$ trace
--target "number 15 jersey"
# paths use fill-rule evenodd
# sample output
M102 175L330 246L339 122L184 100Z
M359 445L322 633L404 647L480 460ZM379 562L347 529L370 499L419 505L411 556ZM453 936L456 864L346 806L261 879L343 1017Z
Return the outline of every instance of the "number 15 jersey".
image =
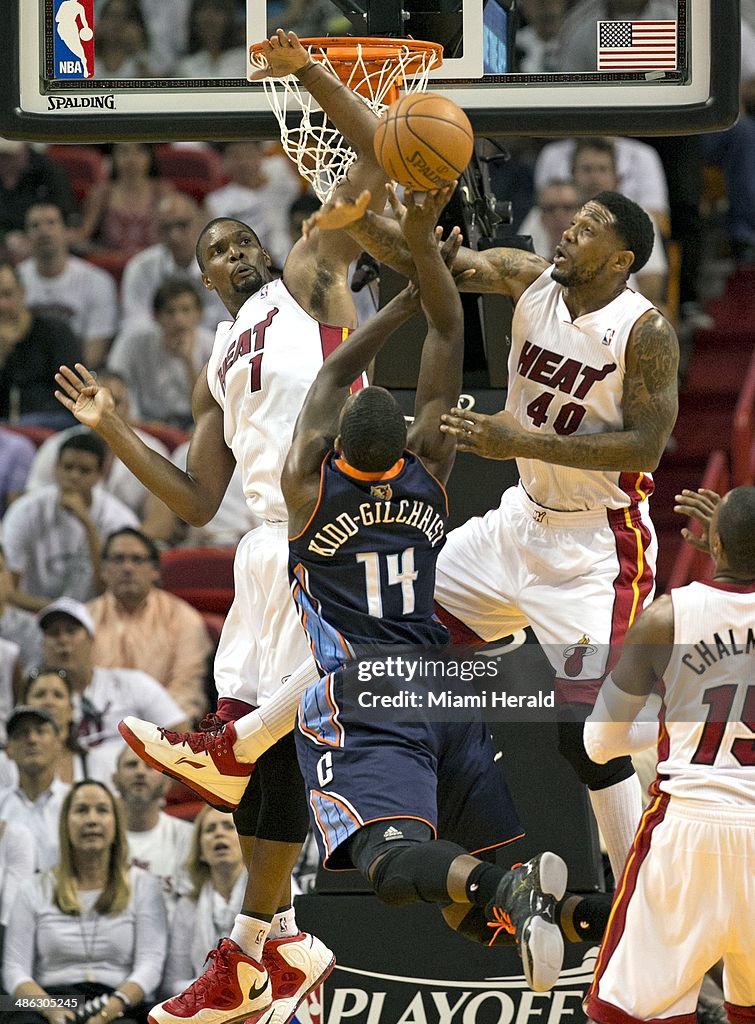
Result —
M415 455L405 450L403 458L385 474L361 474L332 451L323 461L319 501L304 531L289 541L289 573L294 597L317 660L324 674L336 670L353 655L353 645L427 645L448 643L447 630L434 616L435 563L445 540L448 511L445 490Z

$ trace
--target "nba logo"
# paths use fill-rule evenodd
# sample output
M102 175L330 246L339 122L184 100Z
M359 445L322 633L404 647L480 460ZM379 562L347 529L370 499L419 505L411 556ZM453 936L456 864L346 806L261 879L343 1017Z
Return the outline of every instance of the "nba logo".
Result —
M54 46L55 79L87 79L93 77L94 71L94 0L54 0L54 19L55 23Z

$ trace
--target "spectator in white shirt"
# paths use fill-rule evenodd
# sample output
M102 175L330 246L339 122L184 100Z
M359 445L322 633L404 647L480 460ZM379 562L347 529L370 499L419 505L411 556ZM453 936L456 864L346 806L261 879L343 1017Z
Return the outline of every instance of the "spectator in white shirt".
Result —
M34 874L34 864L28 853L34 846L34 836L26 826L18 822L10 823L0 819L0 935L8 922L10 911L20 884Z
M566 9L566 0L520 0L519 7L526 20L527 24L516 32L515 45L517 62L514 70L520 73L548 73L557 72L562 69L561 49L562 43L561 29Z
M161 726L178 730L188 728L188 722L183 711L161 684L145 672L129 669L96 667L93 660L94 623L86 606L69 598L62 598L43 609L39 617L43 638L43 655L46 663L65 670L72 683L74 702L74 725L77 742L87 751L94 750L111 775L123 744L118 731L118 721L130 715L145 717L148 713Z
M201 271L195 257L195 243L205 220L197 204L189 195L176 193L161 200L157 210L157 229L161 241L137 254L127 264L124 270L121 287L121 330L124 331L138 321L152 322L154 294L166 278L181 278L194 283L202 297L204 327L214 335L218 322L227 318L227 312L215 293L204 289Z
M171 914L180 895L188 891L190 885L184 866L190 849L192 825L188 822L164 812L165 795L170 779L147 766L129 747L124 746L118 757L111 782L120 799L124 813L130 863L149 872L161 881L166 910Z
M669 199L667 183L663 166L657 151L650 146L635 139L618 137L609 139L614 147L616 172L619 191L639 204L661 224L665 225L669 215ZM534 167L535 187L538 192L552 179L564 180L571 177L574 151L577 139L571 138L557 140L546 144L539 153Z
M143 532L157 541L172 543L175 527L175 516L108 448L105 455L104 474L101 486L131 509L139 518ZM163 442L138 426L138 415L125 381L120 374L108 369L102 369L97 374L98 381L110 390L117 411L132 427L137 435L146 445L166 458L170 458L170 452ZM72 436L89 433L88 429L78 424L66 430L58 432L46 439L36 451L26 485L28 491L51 484L55 479L55 467L61 445ZM2 619L0 619L0 635L2 635Z
M126 839L120 811L110 791L101 783L86 781L74 784L66 798L60 814L60 858L55 870L24 882L10 914L3 961L3 985L16 998L45 997L50 993L82 996L88 1002L100 999L82 1019L101 1024L145 1022L148 1007L145 1003L158 986L166 954L167 922L157 880L137 867L128 868ZM65 1024L71 1014L47 1009L43 1013L23 1010L13 1018L21 1024Z
M60 319L67 323L83 344L84 361L95 368L103 364L109 343L116 333L118 324L117 286L109 273L69 253L67 230L62 210L51 203L35 203L26 212L25 225L31 256L20 264L19 271L25 288L27 305L35 313Z
M572 176L583 204L602 191L616 191L618 187L615 146L612 140L603 138L585 138L577 140L572 157ZM663 312L665 307L668 265L661 232L654 216L650 213L655 231L655 240L651 255L640 273L631 275L628 282L630 287L640 291Z
M301 191L301 181L292 162L281 155L265 155L261 143L252 141L226 142L223 152L223 167L229 183L205 196L205 208L210 218L225 217L234 218L253 227L262 245L269 253L276 267L282 268L292 243L289 235L288 210Z
M139 525L137 517L125 504L97 485L103 477L106 446L94 432L71 436L59 449L55 472L56 484L38 489L19 498L8 510L3 520L3 540L7 563L13 574L16 587L15 604L38 611L58 596L66 595L87 601L103 590L100 579L101 549L104 538L121 527Z
M30 853L38 870L46 870L57 863L59 850L58 839L58 821L61 807L69 786L56 777L57 761L61 753L61 739L58 727L52 715L43 708L18 705L7 721L7 752L9 759L15 763L18 773L18 784L0 792L0 819L10 822L19 822L31 830L34 836L35 848Z
M246 48L243 44L243 31L237 19L234 0L193 0L189 17L189 54L177 62L174 72L175 76L181 78L245 78L248 58Z
M168 278L161 283L153 297L154 322L137 325L122 332L115 341L108 359L108 367L124 378L144 420L161 422L184 429L192 424L191 396L197 380L212 351L214 335L201 326L202 310L201 295L192 283L180 278Z
M19 648L19 662L21 671L27 673L33 670L41 661L41 634L35 617L28 612L16 607L13 603L15 592L13 576L7 564L3 548L0 546L0 639L11 642Z
M561 239L563 232L569 227L581 204L578 191L572 180L553 180L543 187L538 196L538 204L531 209L518 229L518 233L532 238L533 249L535 253L549 260L553 258L555 247Z
M182 896L177 905L174 917L165 974L165 989L171 992L183 990L202 973L207 948L216 946L221 937L228 934L241 907L247 875L239 842L232 816L206 806L195 819L186 869L193 888L191 894Z

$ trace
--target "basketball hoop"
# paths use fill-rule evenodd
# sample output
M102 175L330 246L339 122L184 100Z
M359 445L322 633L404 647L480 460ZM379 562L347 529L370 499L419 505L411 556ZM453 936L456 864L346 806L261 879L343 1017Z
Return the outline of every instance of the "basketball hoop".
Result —
M425 91L430 70L442 64L442 46L438 43L405 39L355 37L324 37L299 40L314 61L321 63L344 84L354 92L378 115L399 96L401 87L406 92ZM280 127L282 145L287 154L296 164L300 174L310 182L321 202L327 201L356 158L355 152L295 77L263 80L268 101ZM250 46L250 62L256 69L268 66L261 51L263 42ZM288 124L288 114L299 114L299 124L295 128Z

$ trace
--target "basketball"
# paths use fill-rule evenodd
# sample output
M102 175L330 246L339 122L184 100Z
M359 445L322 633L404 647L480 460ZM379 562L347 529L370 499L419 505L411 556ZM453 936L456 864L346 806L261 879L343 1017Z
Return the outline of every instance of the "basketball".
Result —
M466 167L472 155L474 140L473 129L464 111L451 100L434 93L415 93L402 96L388 108L379 121L374 138L374 146L376 157L388 176L399 184L423 191L440 188L459 177Z
M87 42L92 39L93 35L92 29L88 27L83 27L79 34L81 41Z

